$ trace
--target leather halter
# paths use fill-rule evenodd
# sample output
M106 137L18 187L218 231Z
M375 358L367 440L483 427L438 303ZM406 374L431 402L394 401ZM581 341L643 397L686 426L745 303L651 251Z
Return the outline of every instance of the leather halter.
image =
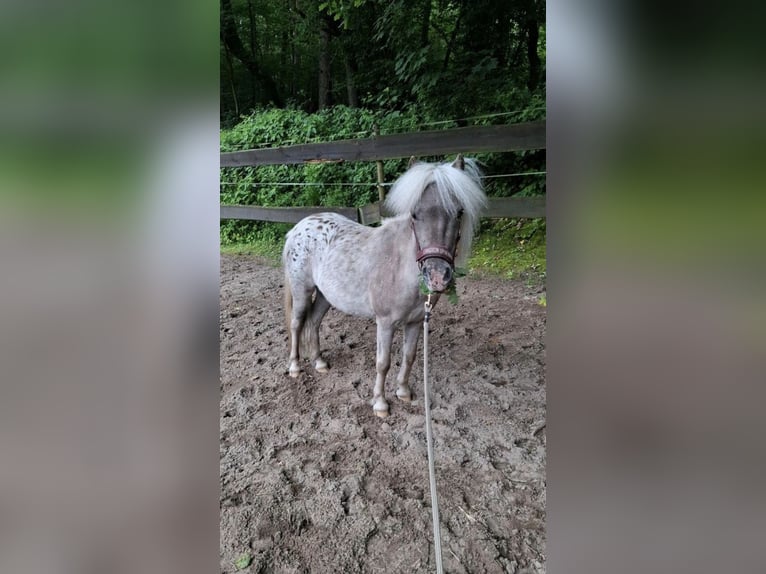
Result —
M424 260L431 258L438 258L447 262L450 266L454 265L454 261L457 251L457 247L460 237L459 227L454 250L449 250L447 246L440 244L436 244L422 248L415 229L414 220L410 217L410 222L417 249L416 257L419 267L422 267Z

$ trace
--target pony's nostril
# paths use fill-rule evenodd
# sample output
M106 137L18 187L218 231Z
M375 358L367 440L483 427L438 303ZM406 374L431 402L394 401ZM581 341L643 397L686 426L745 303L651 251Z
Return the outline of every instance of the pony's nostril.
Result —
M445 284L449 284L451 280L452 276L452 270L449 266L445 269L444 276L444 280Z

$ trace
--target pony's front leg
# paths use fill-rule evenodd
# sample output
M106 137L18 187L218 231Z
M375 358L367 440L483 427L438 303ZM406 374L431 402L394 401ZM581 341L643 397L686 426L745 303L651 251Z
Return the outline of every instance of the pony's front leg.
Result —
M372 402L374 413L380 417L386 417L389 413L389 407L385 397L385 381L390 365L390 355L393 333L393 326L389 323L384 321L378 320L377 325L377 343L376 366L377 374L374 389Z
M408 382L411 370L416 356L417 348L420 332L420 322L415 322L405 325L404 332L403 359L397 378L397 387L396 394L399 399L409 403L412 399L412 394Z

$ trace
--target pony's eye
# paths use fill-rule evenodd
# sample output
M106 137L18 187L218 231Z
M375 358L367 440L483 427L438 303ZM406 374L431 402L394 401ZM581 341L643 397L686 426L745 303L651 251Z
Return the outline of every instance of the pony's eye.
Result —
M415 212L412 212L411 216L413 220L417 220L418 219Z

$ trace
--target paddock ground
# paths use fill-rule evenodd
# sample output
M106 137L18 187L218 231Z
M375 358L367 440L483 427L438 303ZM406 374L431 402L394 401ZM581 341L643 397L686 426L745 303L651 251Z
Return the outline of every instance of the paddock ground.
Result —
M319 375L306 363L299 379L287 377L287 336L282 308L283 270L269 261L249 256L221 255L220 330L221 352L221 415L220 426L221 522L220 562L222 572L283 573L405 573L434 571L431 517L422 398L422 339L411 384L417 400L407 405L395 398L395 373L399 366L401 335L396 336L387 387L391 414L385 421L374 416L369 405L374 377L375 322L330 311L322 324L322 351L332 370ZM521 282L488 277L459 279L459 304L439 301L432 318L430 363L437 478L445 571L451 573L545 572L546 443L545 422L545 308L538 303L540 289Z

